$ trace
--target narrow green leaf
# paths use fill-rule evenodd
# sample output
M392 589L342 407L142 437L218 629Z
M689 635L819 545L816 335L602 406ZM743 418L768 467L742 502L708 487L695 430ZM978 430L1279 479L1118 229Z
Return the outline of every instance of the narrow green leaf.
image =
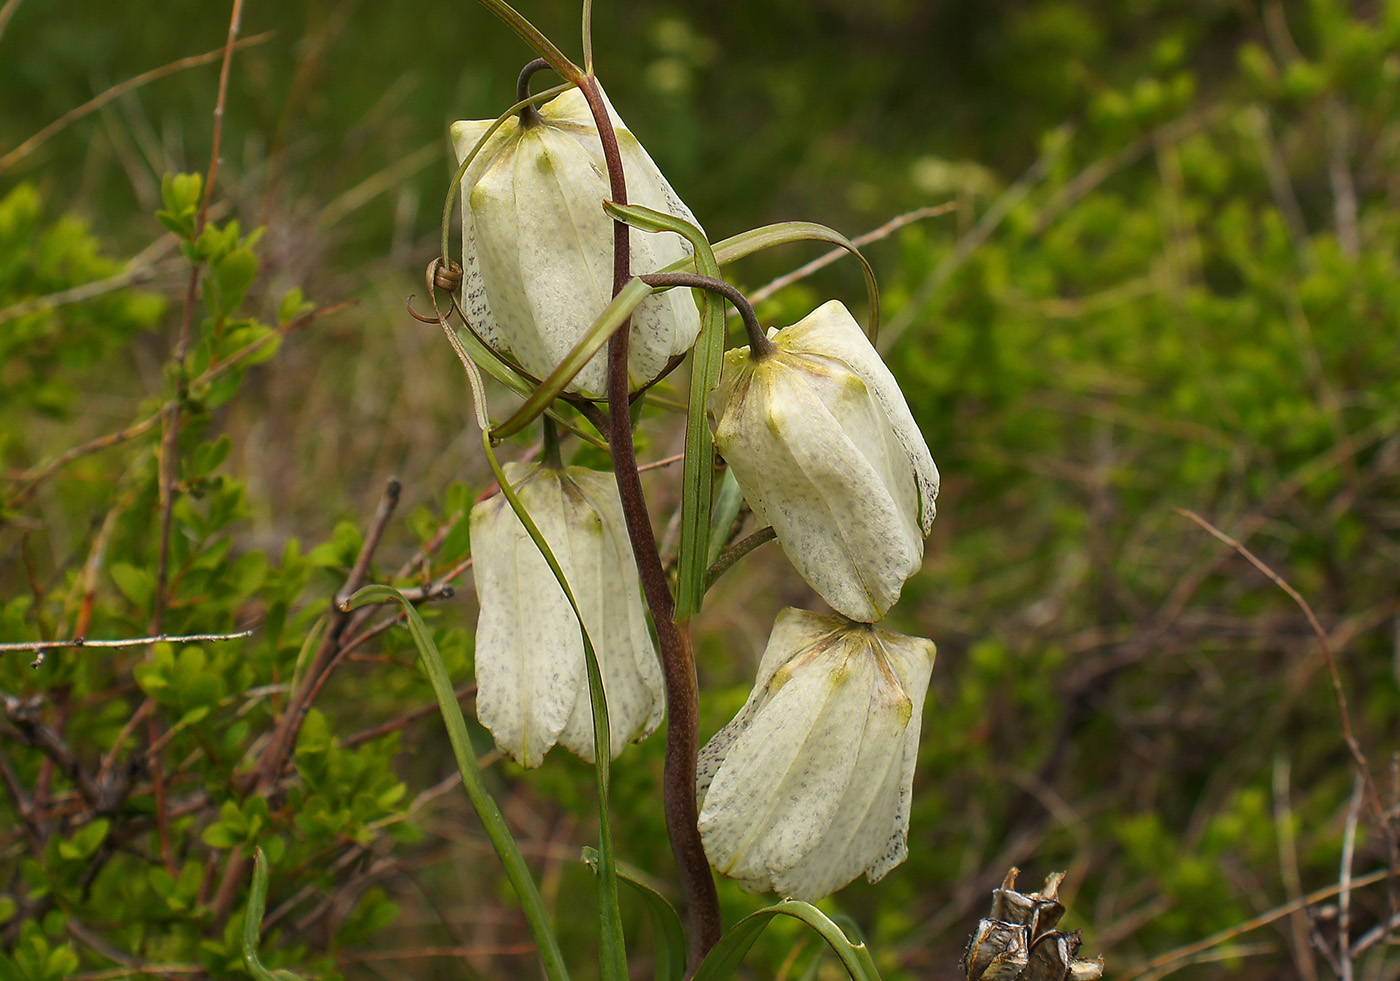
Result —
M600 314L588 331L543 382L530 394L525 403L509 419L492 430L492 435L499 439L515 434L537 419L612 336L628 319L644 299L654 292L652 288L635 277L620 291Z
M390 601L398 603L403 610L424 671L435 693L452 748L469 798L511 881L533 933L548 977L552 981L565 981L569 976L538 888L498 807L481 780L477 758L472 748L464 717L451 679L433 640L416 608L397 589L382 585L369 585L354 593L343 606L347 612L371 603Z
M509 365L501 361L498 355L471 332L465 329L454 331L472 361L488 374L519 395L528 399L536 390L539 383L522 376ZM554 408L549 408L544 413L582 440L600 449L606 450L607 442L579 428L574 422L558 413Z
M628 981L625 946L618 896L617 878L610 822L610 729L605 695L595 649L570 585L548 543L509 483L491 445L490 431L482 431L482 442L491 468L504 496L550 568L566 597L578 621L584 651L594 732L595 775L598 799L599 833L599 955L600 977L607 981Z
M681 530L677 561L678 575L675 620L683 623L699 611L703 602L714 475L714 449L706 413L707 398L718 382L723 355L725 335L723 301L708 293L702 293L702 328L691 353L692 367L687 412L687 425L682 479ZM678 218L640 206L621 206L607 201L604 208L612 217L649 232L672 232L683 235L694 247L694 256L680 265L693 266L700 275L719 279L719 264L702 230Z
M714 255L722 266L764 249L805 241L825 242L845 248L861 263L866 282L869 304L869 324L867 331L873 344L878 334L880 315L878 286L873 267L849 238L826 226L810 222L793 221L773 224L737 234L714 245ZM684 264L674 264L666 271L678 271L685 268Z
M863 943L853 943L834 922L809 903L787 900L750 915L734 925L711 951L694 975L694 981L721 981L733 975L754 943L775 916L784 915L793 917L807 924L822 937L841 961L849 976L856 981L880 981L880 975L868 950Z
M686 953L686 941L680 917L668 900L652 887L646 880L645 874L625 863L617 862L618 876L638 893L647 905L656 939L656 981L683 981ZM584 847L583 861L596 871L599 859L596 848Z
M258 947L268 888L268 862L261 848L254 850L254 867L253 880L244 919L242 951L245 968L258 981L303 981L298 976L288 971L280 969L274 972L263 966L258 956Z
M730 534L744 501L743 493L731 469L726 469L716 496L711 523L710 535L706 559L707 567L713 565L729 543Z

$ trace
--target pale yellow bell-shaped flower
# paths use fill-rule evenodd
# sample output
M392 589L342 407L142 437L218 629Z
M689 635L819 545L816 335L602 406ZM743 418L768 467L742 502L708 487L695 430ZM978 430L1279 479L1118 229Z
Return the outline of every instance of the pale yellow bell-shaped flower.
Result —
M845 619L788 608L779 614L759 667L756 685L742 710L701 750L698 767L699 827L710 864L751 892L771 890L787 897L813 902L845 886L862 872L874 883L907 857L906 842L922 708L935 654L934 644Z
M543 104L533 125L522 125L518 117L506 120L474 159L462 180L463 305L473 327L489 346L515 359L530 375L545 378L579 341L613 296L613 224L601 205L612 196L597 128L583 94L574 88ZM683 354L694 342L701 324L691 290L675 289L647 297L632 316L628 372L633 390L656 378L672 357ZM697 223L646 152L608 104L623 164L629 201ZM655 272L693 251L678 234L631 231L631 272L635 275ZM577 376L568 390L596 397L606 393L606 351L596 354ZM474 148L494 120L454 122L450 132L459 162Z
M899 597L904 582L921 567L924 541L932 525L939 484L938 470L895 380L845 306L831 300L798 323L770 335L775 351L757 362L746 347L726 352L721 378L708 403L716 447L731 468L759 523L772 526L785 554L805 580L833 608L852 619L869 622L880 620Z
M504 753L526 767L538 766L556 742L590 763L594 758L592 715L582 641L577 620L560 585L503 494L498 494L474 506L470 517L474 576L480 610L475 646L478 717ZM664 711L664 682L644 614L638 580L615 483L611 474L547 464L507 463L504 473L552 550L575 597L599 661L610 719L612 757L616 759L628 742L644 738L657 728Z

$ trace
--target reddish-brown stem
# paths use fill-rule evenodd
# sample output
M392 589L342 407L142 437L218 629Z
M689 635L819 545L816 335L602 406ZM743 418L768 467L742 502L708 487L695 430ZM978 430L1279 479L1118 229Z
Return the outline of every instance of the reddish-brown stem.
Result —
M167 804L166 785L163 762L159 749L149 757L149 764L152 776L153 798L160 855L167 872L174 877L179 874L179 868L175 862L169 831L169 818ZM160 737L159 727L153 714L146 717L146 737L149 745L155 746Z
M717 894L697 825L698 812L695 781L698 747L698 686L688 630L674 621L674 601L665 576L640 479L631 426L628 363L630 324L625 323L610 338L608 350L608 437L619 493L644 594L655 623L666 682L668 716L663 784L666 821L689 919L689 959L692 970L720 938L721 922ZM580 84L598 128L608 169L612 201L627 204L625 178L616 136L596 78L589 76ZM614 296L630 281L630 229L625 223L614 221Z
M179 461L178 443L182 405L187 393L186 363L191 337L195 303L198 299L201 263L195 261L190 270L180 328L172 357L177 369L177 392L164 414L158 481L160 517L155 591L149 633L160 634L168 599L170 545ZM207 223L210 203L219 168L223 122L229 82L232 57L241 23L242 0L233 0L215 107L210 163L205 180L203 196L194 231L197 238ZM173 855L170 850L165 809L162 762L158 754L149 763L153 773L162 858L169 870L174 871ZM147 727L148 738L153 742L158 738L154 718L150 716Z
M180 328L173 355L178 370L177 397L171 402L164 419L159 482L160 528L154 605L150 633L159 633L167 596L170 538L173 520L174 486L178 469L178 438L182 403L186 393L185 362L190 343L195 304L198 298L201 263L192 264L186 292ZM203 196L194 231L196 239L206 226L213 189L219 169L223 123L233 55L241 22L242 0L233 0L214 113L215 120L211 141L211 158L204 184Z
M342 639L347 630L353 630L373 613L367 609L352 615L341 611L340 602L362 586L383 532L398 504L402 486L396 478L390 478L360 551L343 588L331 601L331 618L311 663L274 729L257 767L242 786L244 794L266 793L275 783L292 752L302 724L316 696L333 666L338 662ZM249 857L240 847L229 852L221 881L212 904L216 922L223 924L230 913L239 888L246 875Z

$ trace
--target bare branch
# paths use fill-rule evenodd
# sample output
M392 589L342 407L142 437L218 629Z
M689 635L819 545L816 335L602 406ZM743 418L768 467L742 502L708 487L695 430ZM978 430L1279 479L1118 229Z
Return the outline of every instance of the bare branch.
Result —
M1189 519L1240 554L1289 596L1302 611L1317 638L1329 671L1344 737L1366 789L1366 794L1379 830L1393 842L1393 837L1388 833L1379 797L1370 774L1368 761L1353 732L1347 701L1338 670L1329 635L1322 627L1310 605L1294 588L1243 545L1192 511L1176 508L1175 512Z
M189 56L143 73L109 88L87 102L71 110L7 153L0 157L0 172L5 171L69 125L94 112L128 92L164 77L192 68L208 64L225 55L226 49L222 47L199 55ZM241 48L263 43L273 37L273 32L265 32L237 43L234 47ZM12 12L10 4L0 14L6 17Z
M776 278L749 295L749 301L755 305L770 297L783 288L801 280L850 253L844 247L837 247L790 272ZM852 244L858 248L886 238L901 228L916 221L954 211L957 206L954 201L940 205L922 207L896 216L877 228L851 240ZM739 315L737 310L731 309L728 313L728 319Z
M39 667L43 660L42 654L47 651L68 648L120 648L137 647L157 643L219 642L246 638L255 631L250 628L245 630L231 633L180 635L160 634L146 637L123 639L88 639L80 636L69 640L49 640L0 643L0 653L31 652L42 655L34 662L33 667Z

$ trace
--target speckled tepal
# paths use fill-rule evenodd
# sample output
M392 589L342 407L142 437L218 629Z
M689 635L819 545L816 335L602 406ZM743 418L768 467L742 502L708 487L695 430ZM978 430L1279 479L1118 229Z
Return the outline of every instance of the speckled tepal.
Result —
M612 195L597 126L582 93L574 88L545 103L528 126L513 116L487 137L494 120L458 121L450 129L459 162L485 139L462 179L463 305L471 326L484 342L540 379L549 374L585 334L613 296L613 223L602 207ZM656 378L672 357L682 354L693 344L700 328L698 310L689 289L675 289L647 297L632 316L628 371L633 390ZM608 104L617 138L630 201L698 224L647 153ZM631 273L653 273L693 252L689 244L676 234L631 231ZM591 396L603 395L606 387L606 355L600 351L584 367L568 390Z
M498 494L474 506L470 518L475 581L480 610L475 646L478 717L504 753L524 766L537 767L556 742L591 763L594 758L592 714L579 621L558 582L504 495ZM503 472L555 556L574 595L597 656L607 698L613 759L631 742L654 732L664 713L664 689L659 662L649 633L617 489L612 474L542 463L506 463Z
M922 708L935 654L932 641L897 634L839 616L825 616L790 608L780 612L761 661L755 686L743 709L701 750L697 779L700 833L711 865L750 892L773 891L788 897L812 902L841 888L863 872L873 883L904 860Z
M758 360L745 347L727 352L720 381L709 400L715 445L732 470L759 523L772 526L784 553L811 587L838 612L865 623L879 620L898 599L905 581L921 567L924 543L934 518L939 479L936 466L895 379L845 307L832 300L796 324L770 334L775 351Z

